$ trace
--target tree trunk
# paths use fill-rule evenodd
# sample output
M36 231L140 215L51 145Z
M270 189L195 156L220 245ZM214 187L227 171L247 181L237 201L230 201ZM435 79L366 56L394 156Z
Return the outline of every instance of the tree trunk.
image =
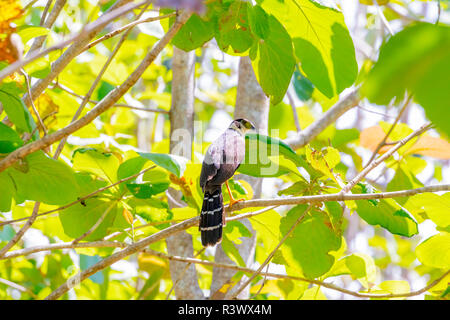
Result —
M172 63L173 76L172 85L172 99L170 115L171 128L170 137L170 152L191 159L192 153L193 126L194 112L194 81L195 59L195 51L185 52L174 47L174 51ZM194 265L183 262L175 261L170 261L169 263L171 278L173 282L175 295L177 299L204 299L203 293L199 286L198 281L197 273ZM191 235L183 231L166 239L167 249L169 255L188 257L193 257L193 244ZM181 202L181 195L176 190L170 189L168 191L170 195L177 203ZM174 207L178 206L169 197L169 206Z
M268 126L268 119L270 102L268 98L262 90L256 78L252 67L251 60L247 57L241 57L239 65L239 74L236 101L234 118L245 118L251 121L256 127L258 132L263 134L267 134ZM254 231L249 220L245 219L240 221L252 232L252 237L245 237L241 239L242 243L236 246L247 267L251 267L254 262L256 239L255 229ZM229 281L236 272L230 269L214 268L211 289L211 295L222 287L228 281ZM240 175L234 178L246 180L253 188L255 198L259 198L261 194L262 184L262 178L251 177L243 175ZM234 264L225 253L221 245L216 248L215 261L221 263ZM238 299L244 299L249 297L249 286L237 296ZM243 276L239 283L235 285L233 289L237 289L248 277Z

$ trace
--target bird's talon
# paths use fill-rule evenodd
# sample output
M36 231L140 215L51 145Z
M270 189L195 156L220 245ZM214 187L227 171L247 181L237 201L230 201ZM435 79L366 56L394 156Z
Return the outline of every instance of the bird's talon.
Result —
M231 208L233 205L241 201L245 201L245 199L243 198L239 199L236 199L238 200L232 199L230 199L229 207Z

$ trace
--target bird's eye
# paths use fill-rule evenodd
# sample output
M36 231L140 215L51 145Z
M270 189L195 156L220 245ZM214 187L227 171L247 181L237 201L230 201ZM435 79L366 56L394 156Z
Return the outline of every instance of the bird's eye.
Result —
M241 128L241 127L240 123L236 123L237 128Z

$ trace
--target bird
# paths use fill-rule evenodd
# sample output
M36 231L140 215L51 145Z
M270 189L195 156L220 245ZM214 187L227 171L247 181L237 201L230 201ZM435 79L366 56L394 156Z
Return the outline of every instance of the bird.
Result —
M212 143L206 151L202 165L200 176L200 183L204 196L200 217L199 229L201 234L201 239L203 247L214 246L222 241L222 230L225 225L225 220L222 191L222 186L225 182L230 198L230 207L236 203L245 199L234 200L228 184L228 181L234 174L244 159L245 155L245 134L250 130L255 130L255 126L247 119L234 119L224 133Z

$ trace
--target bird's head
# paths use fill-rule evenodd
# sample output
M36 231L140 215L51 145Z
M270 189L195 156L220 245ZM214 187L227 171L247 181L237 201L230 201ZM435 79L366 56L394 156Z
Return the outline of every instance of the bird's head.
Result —
M245 135L247 131L251 130L255 130L255 129L254 125L248 120L246 119L236 119L230 124L229 128L237 131L243 135Z

